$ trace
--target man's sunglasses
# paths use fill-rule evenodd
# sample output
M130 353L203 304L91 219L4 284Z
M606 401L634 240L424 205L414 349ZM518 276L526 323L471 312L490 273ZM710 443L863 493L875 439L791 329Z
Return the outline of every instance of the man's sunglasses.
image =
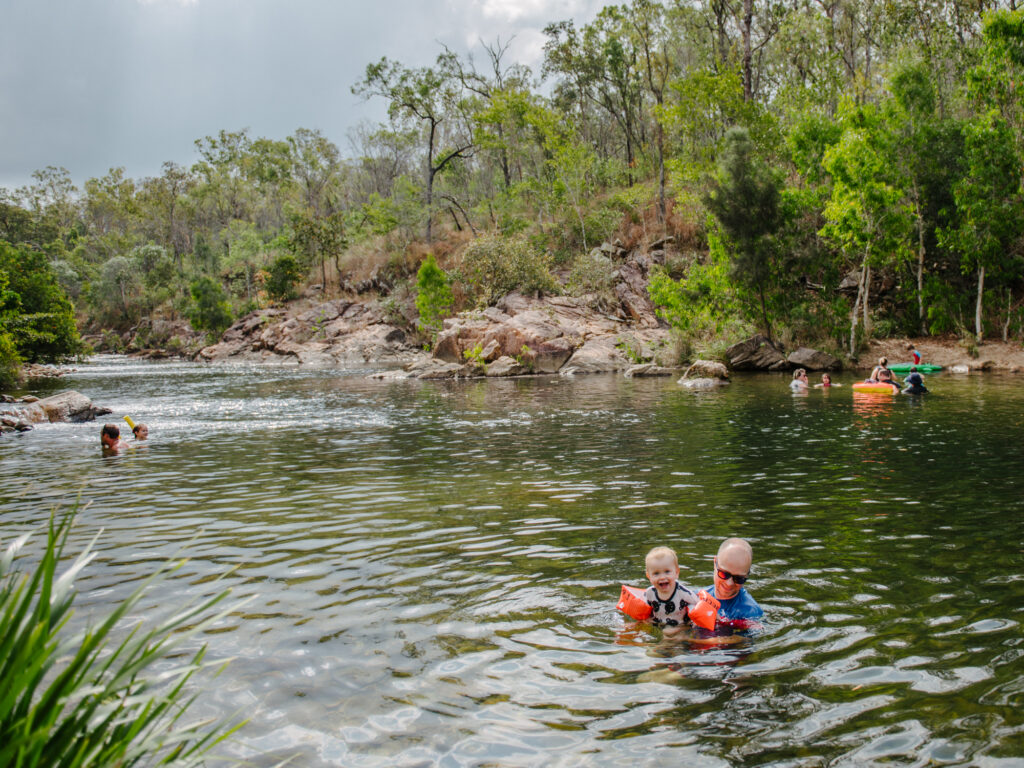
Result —
M727 580L732 579L735 584L742 585L746 582L750 575L736 575L718 567L716 559L715 565L718 578L722 580Z

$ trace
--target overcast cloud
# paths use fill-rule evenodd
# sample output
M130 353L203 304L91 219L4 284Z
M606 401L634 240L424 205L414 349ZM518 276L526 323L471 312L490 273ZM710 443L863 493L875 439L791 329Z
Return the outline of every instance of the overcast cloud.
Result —
M368 65L384 56L415 66L433 63L442 42L463 55L475 48L480 62L479 42L507 41L514 36L509 59L540 69L544 27L549 22L570 18L587 24L608 0L0 0L0 186L15 187L29 182L31 171L50 165L67 167L77 184L122 165L133 178L160 174L161 163L170 160L186 166L195 160L194 140L223 130L250 129L251 135L282 139L300 127L320 130L348 153L347 131L363 121L380 121L386 113L383 102L364 102L349 91Z

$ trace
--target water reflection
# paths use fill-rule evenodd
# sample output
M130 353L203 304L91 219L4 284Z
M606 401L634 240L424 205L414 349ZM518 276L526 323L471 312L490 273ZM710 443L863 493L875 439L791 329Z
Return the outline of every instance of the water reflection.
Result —
M692 394L669 380L628 380L611 376L452 383L371 381L354 374L106 361L85 366L67 382L98 402L151 425L150 446L110 460L98 456L98 425L46 425L22 437L1 438L3 537L27 530L78 493L90 503L74 535L82 542L103 528L100 561L82 583L85 610L124 595L159 561L185 547L191 560L149 603L153 610L217 591L210 576L225 572L237 595L257 597L207 637L213 658L236 658L214 687L200 693L198 714L244 711L253 721L230 751L263 766L294 753L301 765L606 764L664 759L720 765L986 762L1023 754L1020 621L1024 607L1020 474L1024 399L1014 378L928 378L934 395L861 404L847 388L793 399L784 376L744 377L723 391ZM751 589L768 613L762 634L731 647L699 648L628 627L614 608L619 583L643 583L643 554L654 544L669 543L679 552L683 583L704 588L718 542L727 535L745 535L756 547Z

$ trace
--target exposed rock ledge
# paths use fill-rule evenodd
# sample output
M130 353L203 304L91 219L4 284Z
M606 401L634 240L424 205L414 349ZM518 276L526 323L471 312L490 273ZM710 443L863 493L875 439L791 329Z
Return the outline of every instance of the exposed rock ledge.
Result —
M7 431L13 430L24 431L31 428L32 424L48 422L83 422L95 420L96 416L110 414L112 409L95 406L89 398L76 391L70 390L50 397L39 399L30 396L14 402L0 405L0 429Z
M337 299L291 317L282 309L259 310L241 319L227 330L218 344L202 349L198 358L209 361L246 361L328 367L357 364L403 364L406 368L374 374L381 378L438 378L625 371L639 361L651 361L668 342L669 331L651 312L640 319L630 316L630 321L593 310L584 299L559 296L532 298L514 293L504 297L496 306L445 320L432 356L410 342L402 329L388 323L378 304Z

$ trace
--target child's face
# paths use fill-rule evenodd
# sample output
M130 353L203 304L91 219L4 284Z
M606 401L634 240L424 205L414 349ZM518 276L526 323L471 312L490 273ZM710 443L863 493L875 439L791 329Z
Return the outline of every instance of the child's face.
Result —
M651 583L662 595L666 595L672 591L678 578L680 570L678 564L669 556L654 557L647 563L646 574Z

